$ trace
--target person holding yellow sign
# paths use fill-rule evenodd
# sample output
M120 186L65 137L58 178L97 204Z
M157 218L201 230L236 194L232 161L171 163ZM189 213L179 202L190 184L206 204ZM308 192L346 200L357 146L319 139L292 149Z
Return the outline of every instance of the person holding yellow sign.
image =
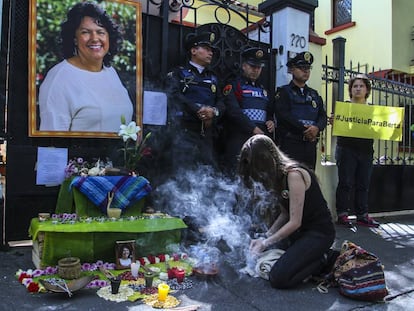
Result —
M336 160L338 171L338 183L336 191L336 209L338 217L337 223L352 228L354 225L348 217L350 208L354 207L357 220L357 224L370 227L378 227L379 223L368 215L368 193L372 170L373 162L373 139L338 136L336 150ZM356 75L349 80L348 89L351 103L366 104L371 91L371 85L367 75Z

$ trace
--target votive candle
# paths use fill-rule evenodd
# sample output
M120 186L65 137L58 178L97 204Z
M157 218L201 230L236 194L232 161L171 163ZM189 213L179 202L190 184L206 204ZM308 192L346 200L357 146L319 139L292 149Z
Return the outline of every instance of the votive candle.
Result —
M138 276L138 272L140 267L140 264L138 263L131 263L131 273L133 277L137 277Z
M164 283L160 283L158 286L158 300L162 302L164 302L166 299L168 295L169 291L170 288L168 284Z
M183 269L177 269L175 273L176 278L178 283L182 283L184 279L185 275L185 270Z

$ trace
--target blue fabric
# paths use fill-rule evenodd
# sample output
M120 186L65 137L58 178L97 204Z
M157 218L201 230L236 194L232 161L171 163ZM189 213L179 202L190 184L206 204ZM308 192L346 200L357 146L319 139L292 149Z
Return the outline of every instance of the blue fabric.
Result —
M256 123L265 123L267 120L267 114L268 106L270 105L266 90L259 84L253 84L245 78L241 78L232 84L235 89L236 95L243 113Z
M191 70L187 67L180 70L181 81L187 88L185 92L183 92L188 99L203 106L208 106L215 107L216 97L216 93L218 89L218 82L216 76L211 73L213 72L206 71L200 74L197 70Z
M319 110L321 106L323 106L322 100L316 91L312 89L308 88L304 88L304 94L301 94L300 89L289 84L283 87L287 92L289 96L291 104L291 113L294 118L300 122L305 125L316 125L319 115Z
M108 201L108 193L113 192L114 196L110 208L119 208L123 210L132 204L138 201L150 193L152 189L148 180L141 176L89 176L87 177L75 177L71 183L69 188L75 187L97 206L101 209L104 214L106 212Z

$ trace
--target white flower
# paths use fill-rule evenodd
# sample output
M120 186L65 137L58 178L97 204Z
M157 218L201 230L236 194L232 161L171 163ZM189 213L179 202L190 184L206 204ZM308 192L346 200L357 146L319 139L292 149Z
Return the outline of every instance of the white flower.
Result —
M118 136L121 136L124 142L125 142L129 139L136 141L138 137L137 134L140 130L141 130L139 126L137 126L135 121L131 121L128 125L122 124L120 125L120 129L118 133Z
M100 171L99 167L94 167L90 169L89 168L88 175L91 176L98 176L100 172Z

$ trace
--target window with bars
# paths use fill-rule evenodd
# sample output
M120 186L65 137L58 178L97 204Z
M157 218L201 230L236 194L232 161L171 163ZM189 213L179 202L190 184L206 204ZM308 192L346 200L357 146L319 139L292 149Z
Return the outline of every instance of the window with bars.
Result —
M334 0L332 1L333 5L333 27L337 27L344 24L349 23L351 22L352 16L352 0Z

